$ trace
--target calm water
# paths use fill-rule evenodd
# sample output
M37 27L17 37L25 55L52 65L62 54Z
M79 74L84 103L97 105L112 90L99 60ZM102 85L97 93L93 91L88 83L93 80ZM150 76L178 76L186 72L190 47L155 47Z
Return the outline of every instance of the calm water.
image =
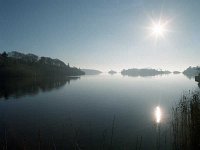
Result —
M64 149L78 147L82 149L128 149L130 148L135 149L141 147L141 149L156 149L159 141L159 146L163 149L169 149L170 137L168 128L170 108L179 98L185 91L198 89L198 84L193 80L181 74L176 75L170 74L170 75L147 77L124 77L119 74L113 75L102 74L93 76L81 76L80 78L62 79L43 79L41 80L31 79L1 81L0 90L0 129L1 147L7 141L8 149L23 149L24 147L28 149L53 149ZM161 113L160 123L156 123L155 110L158 105Z

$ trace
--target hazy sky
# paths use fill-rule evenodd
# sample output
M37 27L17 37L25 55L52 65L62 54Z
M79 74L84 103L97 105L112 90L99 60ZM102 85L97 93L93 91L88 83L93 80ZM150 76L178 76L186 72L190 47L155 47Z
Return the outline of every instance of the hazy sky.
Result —
M200 65L200 0L0 0L0 52L5 51L11 51L15 50L26 53L33 53L42 56L47 56L60 59L67 63L69 62L71 65L83 68L94 68L105 71L112 69L118 70L135 67L141 68L146 67L174 70L182 70L190 66ZM172 20L168 25L170 32L166 33L165 39L159 38L155 44L155 37L149 37L150 31L145 28L151 25L151 18L156 21L161 15L163 20Z

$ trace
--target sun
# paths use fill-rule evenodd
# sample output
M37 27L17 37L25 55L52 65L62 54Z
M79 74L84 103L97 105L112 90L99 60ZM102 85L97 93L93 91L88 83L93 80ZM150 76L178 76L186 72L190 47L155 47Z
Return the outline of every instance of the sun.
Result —
M166 24L161 22L161 21L157 22L153 22L151 29L152 33L156 38L161 37L163 37L165 34L167 30L166 25Z
M159 24L154 24L152 28L152 32L157 36L162 35L164 34L165 30L164 26L162 24L158 23Z
M151 20L150 18L151 22L150 26L147 28L150 32L150 35L148 36L153 37L157 40L156 41L159 39L164 39L169 31L170 31L169 28L169 26L170 20L168 19L165 20L164 18L160 18L157 20L151 18Z

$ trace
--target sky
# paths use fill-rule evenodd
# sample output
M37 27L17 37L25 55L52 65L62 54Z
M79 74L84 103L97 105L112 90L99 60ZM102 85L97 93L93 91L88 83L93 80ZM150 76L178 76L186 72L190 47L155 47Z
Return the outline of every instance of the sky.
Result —
M130 68L153 68L173 71L177 70L181 71L190 66L195 66L200 65L200 44L199 40L200 30L200 0L0 0L0 52L7 51L17 51L25 53L32 53L41 56L46 56L59 59L73 66L84 68L99 69L97 70L107 71L111 69L118 71ZM165 32L165 36L156 40L155 36L149 36L152 32L148 29L152 24L152 20L157 21L160 19L163 21L168 21L167 27L168 31Z

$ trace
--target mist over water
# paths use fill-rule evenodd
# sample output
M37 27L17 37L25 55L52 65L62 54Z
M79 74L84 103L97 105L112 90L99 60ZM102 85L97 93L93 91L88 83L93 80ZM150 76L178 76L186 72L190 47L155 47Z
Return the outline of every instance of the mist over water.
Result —
M0 103L0 117L1 123L0 130L2 139L6 129L8 142L15 141L11 146L21 149L25 140L26 145L30 145L33 149L38 147L38 138L41 139L43 147L48 147L50 143L54 143L58 149L67 148L72 148L74 142L84 149L94 149L98 147L120 149L124 144L128 147L134 147L141 144L142 148L155 148L157 144L158 126L159 123L159 131L168 137L166 128L169 123L169 114L171 106L180 98L181 94L187 91L198 88L198 84L193 80L191 80L181 74L175 75L171 74L167 75L147 77L134 77L122 76L118 74L112 75L104 74L100 75L88 76L83 76L78 79L69 82L69 80L51 82L50 89L45 92L38 92L32 95L26 91L20 90L20 87L28 86L36 87L37 82L27 82L30 84L17 85L12 82L5 83L5 88L9 88L8 83L11 86L19 86L14 91L21 91L20 97L15 97L11 89L12 94L6 98L2 95ZM169 145L169 140L165 144L160 145L163 149ZM155 109L157 111L156 116L161 118L155 118ZM161 137L160 143L165 139ZM48 84L47 80L43 85ZM1 90L1 95L5 92Z

